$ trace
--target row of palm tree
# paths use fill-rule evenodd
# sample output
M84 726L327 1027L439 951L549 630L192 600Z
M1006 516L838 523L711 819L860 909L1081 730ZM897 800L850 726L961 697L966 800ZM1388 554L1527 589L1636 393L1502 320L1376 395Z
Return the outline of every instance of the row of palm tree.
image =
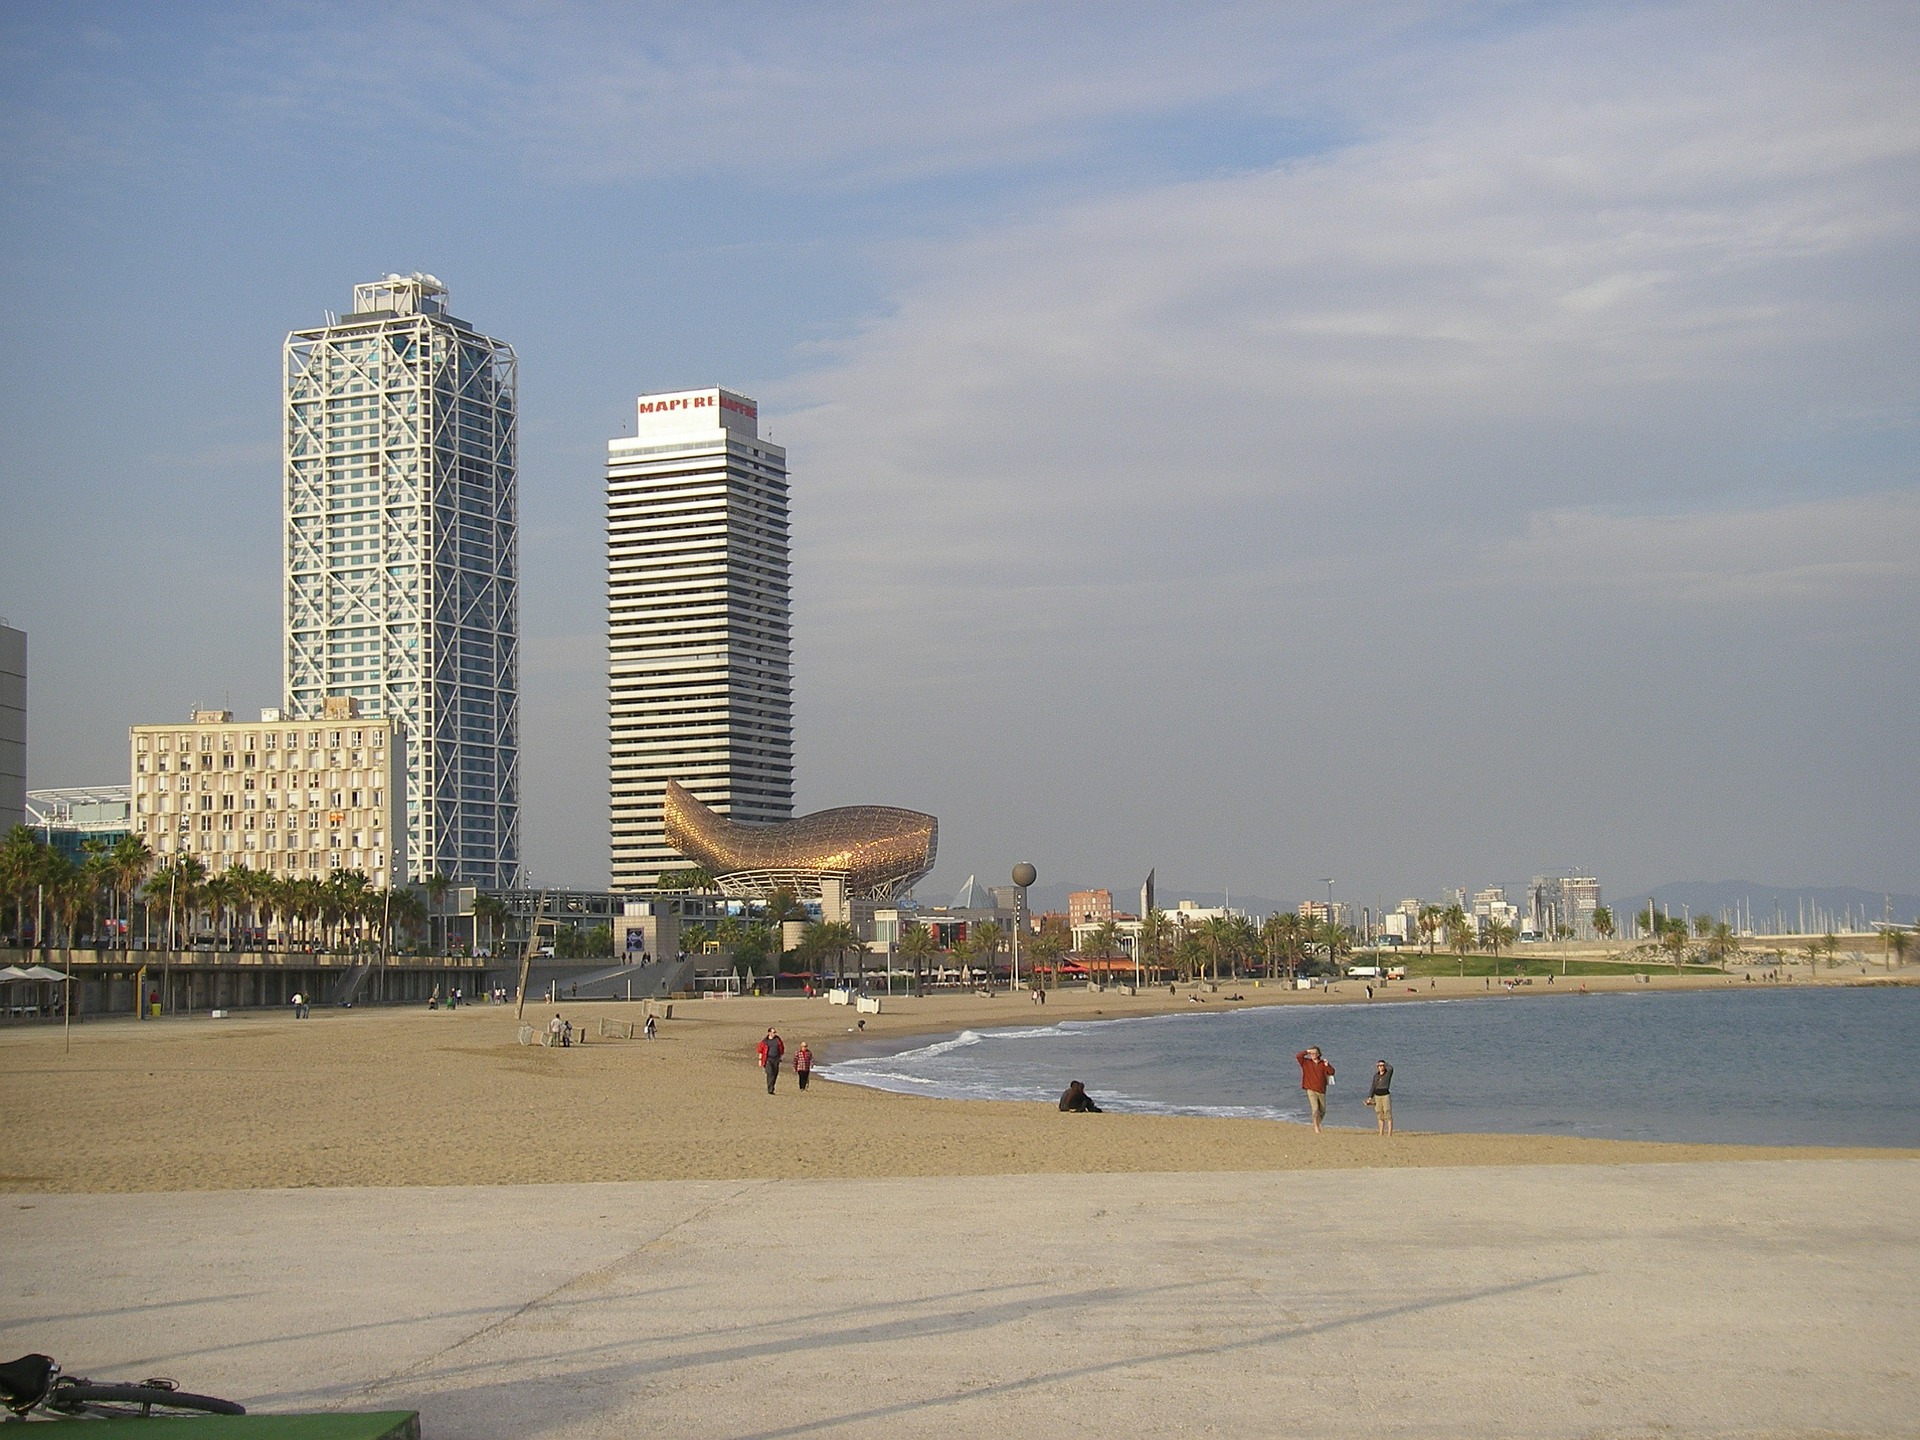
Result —
M130 835L113 842L87 840L79 863L20 825L0 841L0 897L8 907L9 936L17 942L28 933L70 948L85 935L96 944L131 944L137 907L143 908L147 936L181 949L207 937L219 948L240 949L261 943L274 920L284 942L324 948L365 948L378 939L390 950L428 916L416 891L375 889L364 872L337 871L324 878L283 878L239 864L211 874L200 860L187 854L162 864L143 840Z

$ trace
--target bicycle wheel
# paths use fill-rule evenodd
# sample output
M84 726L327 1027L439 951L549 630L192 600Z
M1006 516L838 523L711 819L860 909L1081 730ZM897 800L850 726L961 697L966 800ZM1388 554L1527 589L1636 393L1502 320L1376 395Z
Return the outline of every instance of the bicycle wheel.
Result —
M189 1412L223 1415L245 1415L244 1406L226 1400L152 1385L82 1382L57 1385L48 1403L51 1408L64 1411L90 1407L101 1413L120 1415Z

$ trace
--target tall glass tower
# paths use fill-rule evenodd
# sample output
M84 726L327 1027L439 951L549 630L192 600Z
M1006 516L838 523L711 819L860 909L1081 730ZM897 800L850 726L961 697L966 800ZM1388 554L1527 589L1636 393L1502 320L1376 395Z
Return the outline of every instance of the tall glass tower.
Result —
M648 889L661 871L687 864L666 841L662 812L666 783L675 779L718 812L742 822L774 822L792 818L793 789L788 482L785 450L758 437L755 402L721 388L640 396L636 434L610 442L607 468L610 703L611 869L614 890Z
M447 313L447 289L434 277L417 273L355 286L353 312L288 336L284 352L285 688L291 719L319 718L329 698L353 697L361 715L399 718L407 728L407 873L492 888L513 886L519 879L516 359L512 348Z

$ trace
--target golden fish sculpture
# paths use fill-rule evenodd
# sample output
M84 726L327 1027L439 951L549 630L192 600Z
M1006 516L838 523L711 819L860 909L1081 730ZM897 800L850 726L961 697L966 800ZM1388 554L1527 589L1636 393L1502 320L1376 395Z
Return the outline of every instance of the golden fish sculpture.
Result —
M932 869L937 855L938 821L933 815L893 807L866 805L835 808L772 824L744 824L720 815L677 782L667 782L663 804L665 839L682 855L719 878L743 872L799 872L803 874L844 875L849 896L892 897L903 892Z

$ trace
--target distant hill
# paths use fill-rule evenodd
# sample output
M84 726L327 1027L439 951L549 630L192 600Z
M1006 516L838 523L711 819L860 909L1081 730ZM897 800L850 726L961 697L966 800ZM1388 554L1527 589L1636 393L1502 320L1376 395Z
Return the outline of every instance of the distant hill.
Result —
M1675 882L1610 903L1615 914L1622 922L1652 901L1668 912L1733 916L1736 910L1750 917L1754 930L1765 933L1782 927L1793 932L1804 922L1811 934L1833 929L1869 926L1886 918L1888 903L1895 923L1913 924L1920 915L1920 895L1868 891L1854 887L1770 886L1741 881Z

